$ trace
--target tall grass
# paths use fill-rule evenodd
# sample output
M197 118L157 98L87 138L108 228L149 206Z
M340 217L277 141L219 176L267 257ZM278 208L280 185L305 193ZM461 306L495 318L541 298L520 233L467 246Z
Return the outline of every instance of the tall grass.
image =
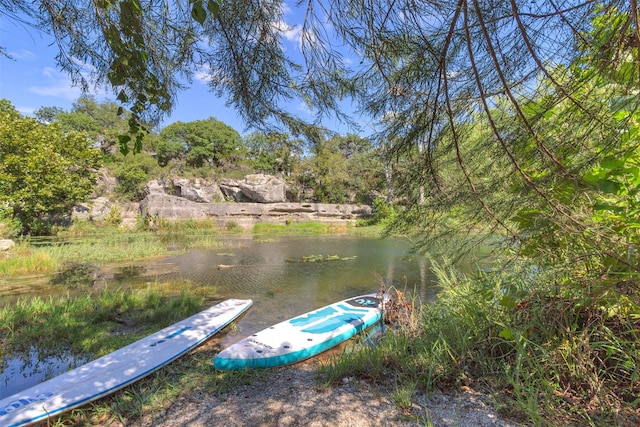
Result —
M625 309L604 310L603 302L586 304L584 299L558 296L553 293L550 278L528 271L494 274L471 278L460 274L454 270L435 266L435 271L441 288L437 301L414 311L411 327L403 327L384 336L380 345L349 354L327 366L321 373L329 383L338 382L342 377L354 375L369 379L387 387L401 408L407 407L410 390L454 389L464 385L492 394L496 406L504 415L532 425L640 425L640 307L620 297Z
M262 235L266 234L271 235L284 235L289 234L298 235L317 235L328 234L330 231L330 226L327 224L315 222L306 222L283 224L277 224L262 222L253 225L252 233L256 235Z
M19 275L37 273L50 273L60 270L65 264L84 263L100 264L121 261L135 260L163 255L190 248L217 248L221 246L218 229L212 221L187 220L179 222L164 222L154 229L126 230L115 227L102 226L100 227L83 222L66 229L60 229L57 238L50 239L45 242L40 242L35 239L24 239L8 254L0 255L0 275Z

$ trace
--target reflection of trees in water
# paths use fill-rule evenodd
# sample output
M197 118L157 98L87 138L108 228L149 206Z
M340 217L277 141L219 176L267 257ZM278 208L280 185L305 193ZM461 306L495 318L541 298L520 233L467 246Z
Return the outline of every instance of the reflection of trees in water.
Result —
M145 267L140 265L134 265L130 266L127 266L119 268L119 272L114 273L113 279L117 281L123 281L143 276L145 272Z
M98 271L97 267L90 264L72 264L65 266L63 270L53 275L50 281L50 285L60 285L71 288L86 287L90 287L94 285Z
M51 285L57 285L72 288L92 287L108 278L109 279L119 283L125 283L136 278L143 277L146 271L145 267L141 265L137 265L123 266L118 268L111 274L104 271L99 267L91 264L79 263L75 263L66 265L63 270L53 275L48 283Z

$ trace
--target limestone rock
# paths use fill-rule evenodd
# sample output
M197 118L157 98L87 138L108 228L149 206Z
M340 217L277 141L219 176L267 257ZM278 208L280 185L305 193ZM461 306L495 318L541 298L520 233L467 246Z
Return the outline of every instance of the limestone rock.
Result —
M113 201L105 197L99 197L88 203L77 204L73 209L72 214L72 219L82 219L92 221L108 221L121 222L130 225L135 222L136 217L138 213L138 204L134 202L124 203Z
M206 217L206 209L209 204L199 203L180 197L163 194L150 194L143 199L139 206L140 213L143 218L148 217L157 217L167 219L201 219Z
M223 179L220 185L220 189L227 200L232 200L236 202L244 202L251 201L243 193L237 180L229 179Z
M163 179L158 179L156 180L152 180L148 182L145 186L144 193L145 195L154 194L166 194L167 190L167 187Z
M98 172L96 182L93 193L91 197L94 198L100 197L114 193L117 185L117 180L114 176L110 175L106 168L101 168Z
M267 222L285 224L290 222L317 221L345 224L350 223L361 217L371 215L371 207L364 205L344 205L305 203L199 203L175 196L154 194L146 197L140 204L140 214L144 217L157 217L169 220L178 220L191 218L198 219L209 218L223 225L232 220L242 226L251 226L258 222Z
M196 202L203 203L209 203L224 200L224 196L220 188L217 184L204 180L197 179L191 180L184 178L174 178L173 183L174 195L180 197Z
M15 247L15 243L13 240L7 239L0 239L0 252L8 251L14 247Z
M262 174L253 174L251 175L247 175L244 180L239 183L239 187L243 194L249 199L254 202L261 203L280 203L286 201L286 185L284 181L276 177Z

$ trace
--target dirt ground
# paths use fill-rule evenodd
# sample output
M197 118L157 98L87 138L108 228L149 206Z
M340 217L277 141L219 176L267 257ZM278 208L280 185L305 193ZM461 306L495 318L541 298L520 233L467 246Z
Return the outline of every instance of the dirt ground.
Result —
M477 427L494 426L509 427L518 425L504 420L488 405L486 397L469 389L462 391L455 395L445 395L439 392L428 395L417 395L413 397L413 405L409 413L403 414L394 404L386 393L364 382L351 378L345 378L340 385L328 389L317 387L315 372L319 363L312 360L306 362L273 370L250 385L239 386L221 398L205 394L196 394L182 397L166 410L147 417L135 425L147 427L152 426L257 426L422 426L426 425L441 426L470 426Z

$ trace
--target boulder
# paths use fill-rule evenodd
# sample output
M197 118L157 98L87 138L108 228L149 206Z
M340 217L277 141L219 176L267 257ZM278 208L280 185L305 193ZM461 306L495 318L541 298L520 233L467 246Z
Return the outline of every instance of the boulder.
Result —
M284 181L276 177L262 174L253 174L251 175L247 175L244 180L239 183L239 187L243 194L249 199L254 202L261 203L281 203L286 201L286 185Z
M209 204L195 202L181 197L163 194L152 194L145 197L142 201L139 206L140 213L143 218L154 218L155 217L174 220L179 219L201 219L207 216L207 207Z
M236 202L246 202L250 201L243 193L241 189L238 181L231 179L223 179L220 185L220 189L224 196L228 200L232 200Z
M0 252L8 251L14 247L15 247L15 243L13 240L7 239L0 239Z
M158 179L147 182L144 189L144 195L155 194L167 194L167 187L163 179Z
M96 182L93 193L91 197L94 198L100 197L114 193L117 185L117 180L114 176L110 175L108 169L102 168L98 170Z
M204 180L197 179L191 180L184 178L173 178L173 195L187 199L195 202L204 203L209 203L224 200L224 196L219 186L214 183Z

